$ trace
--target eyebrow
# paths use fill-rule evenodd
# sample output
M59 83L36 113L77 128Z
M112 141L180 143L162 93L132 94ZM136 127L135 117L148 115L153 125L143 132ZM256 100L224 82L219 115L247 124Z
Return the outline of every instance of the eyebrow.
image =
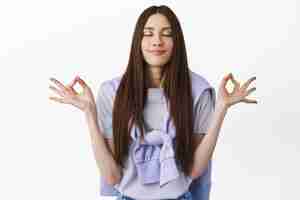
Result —
M144 30L154 30L154 27L145 27ZM162 30L169 29L171 29L171 27L163 27Z

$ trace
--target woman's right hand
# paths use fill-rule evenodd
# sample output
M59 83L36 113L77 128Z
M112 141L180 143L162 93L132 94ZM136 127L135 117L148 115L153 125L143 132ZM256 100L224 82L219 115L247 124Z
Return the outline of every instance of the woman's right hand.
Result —
M50 78L50 80L58 87L51 86L50 84L49 88L53 91L61 97L50 97L48 98L52 100L60 103L73 105L81 110L86 113L92 109L96 109L96 106L94 97L92 91L88 85L78 76L76 76L70 84L64 85L59 81L54 78ZM79 84L82 88L82 91L83 92L79 93L74 89L74 85L78 82Z

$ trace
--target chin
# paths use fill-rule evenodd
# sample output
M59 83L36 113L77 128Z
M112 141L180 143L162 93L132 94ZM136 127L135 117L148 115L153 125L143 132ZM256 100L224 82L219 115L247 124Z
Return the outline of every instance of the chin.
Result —
M161 67L165 64L155 63L148 63L149 66L154 67Z
M151 66L162 66L166 64L168 62L166 61L162 61L154 60L150 60L152 61L147 61L147 64Z

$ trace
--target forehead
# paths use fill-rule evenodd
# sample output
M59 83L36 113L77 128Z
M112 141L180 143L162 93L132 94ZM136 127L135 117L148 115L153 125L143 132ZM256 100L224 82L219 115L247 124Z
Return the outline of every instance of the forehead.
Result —
M164 15L157 13L158 14L154 14L149 17L146 23L144 28L150 27L155 29L159 29L163 28L170 27L170 24L168 20Z

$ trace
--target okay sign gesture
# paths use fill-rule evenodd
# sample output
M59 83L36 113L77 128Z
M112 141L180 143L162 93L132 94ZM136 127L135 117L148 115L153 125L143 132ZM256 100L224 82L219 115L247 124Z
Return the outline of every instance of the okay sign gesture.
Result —
M69 104L74 106L85 112L89 110L91 108L95 108L95 103L94 96L91 89L86 83L85 81L78 76L76 76L70 84L65 85L61 83L61 82L54 78L50 78L50 79L56 86L57 87L51 86L53 85L49 86L50 89L56 93L60 97L50 97L48 98L52 100L63 104ZM75 90L74 85L78 82L82 89L82 93L79 93Z
M249 79L242 85L235 79L232 73L230 73L222 79L219 89L218 94L218 98L225 107L228 108L231 106L240 102L249 103L253 103L257 104L257 100L251 99L246 98L249 94L256 90L256 86L250 89L248 89L249 85L255 80L256 80L256 76ZM229 80L233 82L234 86L234 90L230 93L227 91L226 86Z

